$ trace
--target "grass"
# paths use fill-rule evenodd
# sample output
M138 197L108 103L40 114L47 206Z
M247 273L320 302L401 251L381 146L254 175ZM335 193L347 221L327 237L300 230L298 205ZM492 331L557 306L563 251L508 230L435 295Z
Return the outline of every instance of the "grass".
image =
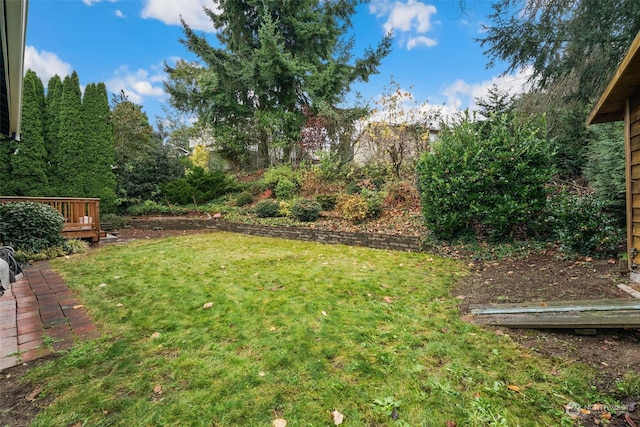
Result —
M63 356L29 372L30 381L44 385L43 394L52 398L52 404L37 417L33 426L70 425L111 426L270 426L274 418L285 418L291 426L333 425L330 413L336 409L345 415L346 426L442 426L449 419L461 426L502 425L571 425L562 406L570 401L581 402L595 397L587 395L591 373L582 366L538 358L508 339L461 321L449 288L463 273L461 264L426 254L405 253L254 237L224 233L214 233L112 246L52 263L88 309L105 338L78 344Z

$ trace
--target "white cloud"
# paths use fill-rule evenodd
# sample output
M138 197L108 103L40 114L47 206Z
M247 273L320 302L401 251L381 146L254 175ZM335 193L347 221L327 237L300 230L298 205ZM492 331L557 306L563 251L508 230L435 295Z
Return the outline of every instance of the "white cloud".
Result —
M419 37L414 37L409 39L407 43L407 50L410 50L418 46L423 45L427 47L432 47L436 45L437 41L433 39L423 36L417 36Z
M84 3L89 6L93 6L92 5L100 2L104 0L82 0L83 2ZM113 3L114 3L118 0L106 0Z
M55 53L44 51L38 51L34 46L25 46L25 70L30 69L37 74L46 86L50 78L56 75L60 76L62 78L72 73L73 69L71 65L61 60Z
M477 110L476 99L485 98L488 94L489 89L494 85L499 89L513 95L525 92L529 89L530 84L529 80L532 74L531 69L522 69L517 73L504 76L500 76L477 83L468 83L462 80L457 80L443 91L444 94L447 98L448 105L455 108L468 108L471 110Z
M182 0L178 1L156 0L143 0L144 7L140 15L145 19L150 18L159 20L168 25L180 25L180 17L182 17L192 29L202 31L213 32L214 28L208 15L204 12L203 7L205 5L211 9L216 11L216 5L210 0Z
M115 15L120 18L125 18L125 16L121 10L117 9L115 12Z
M407 37L401 37L406 43L407 50L419 46L431 47L436 45L438 41L423 35L430 31L432 26L431 20L431 16L436 14L437 10L435 6L427 4L414 0L409 0L405 2L397 1L393 2L388 0L373 0L369 6L369 12L380 18L386 18L383 28L387 33L391 31L395 33L405 33Z
M143 103L144 98L147 97L162 99L166 98L166 93L161 84L165 77L160 66L152 67L151 72L143 69L139 69L134 72L130 71L127 66L122 66L114 72L114 76L105 83L109 92L118 93L122 90L128 96L129 100L137 104Z

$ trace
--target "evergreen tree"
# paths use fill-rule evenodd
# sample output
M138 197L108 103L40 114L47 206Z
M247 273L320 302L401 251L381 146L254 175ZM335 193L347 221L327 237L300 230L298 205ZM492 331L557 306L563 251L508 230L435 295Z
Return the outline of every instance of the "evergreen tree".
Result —
M24 76L21 139L15 146L15 150L11 158L11 178L8 190L12 195L25 196L44 196L48 190L48 182L46 174L46 151L44 143L44 133L43 124L45 99L43 83L33 70L28 70Z
M114 162L113 130L110 121L110 112L107 92L104 83L91 83L85 89L82 106L83 110L84 142L84 151L90 154L82 171L83 179L83 196L88 197L97 197L101 199L101 210L109 211L114 207L115 199L116 178L111 168Z
M165 67L170 80L164 85L171 96L172 105L182 111L192 111L198 115L201 122L210 125L214 130L217 144L222 152L239 160L245 155L249 146L258 146L257 166L268 164L276 146L282 150L284 159L299 137L305 122L305 111L309 109L316 111L323 106L336 106L355 81L366 81L371 74L375 73L382 59L390 52L391 39L388 35L373 49L367 49L361 59L352 60L353 39L344 38L351 25L351 17L358 2L354 0L337 1L301 0L294 5L283 0L268 0L261 2L246 0L218 0L216 12L204 8L216 28L221 48L212 47L205 38L197 34L183 21L186 47L201 59L202 65L180 60L175 67Z
M59 76L55 75L48 82L45 104L44 136L47 155L47 174L51 190L49 195L58 195L60 182L57 178L57 167L59 140L60 112L62 99L63 83Z
M64 79L60 109L60 120L58 133L59 143L56 159L57 163L57 179L59 183L58 195L68 197L84 197L83 171L88 162L88 158L93 155L85 149L84 130L82 120L82 110L81 93L78 75L75 71Z
M128 176L132 169L132 164L146 161L150 156L153 139L153 129L149 123L147 116L142 110L141 106L129 101L124 91L112 97L112 104L111 123L113 128L115 159L115 173L117 180L117 191L118 197L125 198L129 197L124 189L127 188Z
M518 71L524 67L532 70L532 81L537 89L543 89L561 98L568 98L588 103L593 101L601 92L634 38L640 30L640 3L636 0L494 0L493 6L494 12L490 17L492 24L486 27L485 35L479 40L483 47L488 47L486 52L491 58L490 67L497 61L505 61L508 65L505 72Z
M15 141L11 139L0 139L0 195L10 195L10 186L12 177L11 158L15 150Z

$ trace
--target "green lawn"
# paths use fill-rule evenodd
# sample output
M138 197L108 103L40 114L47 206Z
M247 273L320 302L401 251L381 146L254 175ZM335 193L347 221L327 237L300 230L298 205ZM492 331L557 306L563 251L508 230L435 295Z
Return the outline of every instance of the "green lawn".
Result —
M566 402L587 400L591 373L583 367L539 358L512 343L510 339L462 322L449 288L466 272L460 263L429 255L253 237L220 232L104 247L91 253L51 262L82 301L104 335L102 339L80 344L50 363L31 372L29 379L44 386L44 395L55 397L51 406L37 417L34 426L67 426L80 421L89 426L270 426L275 418L285 418L290 426L332 426L331 412L336 409L345 415L344 426L444 426L448 419L460 426L572 424L562 416Z

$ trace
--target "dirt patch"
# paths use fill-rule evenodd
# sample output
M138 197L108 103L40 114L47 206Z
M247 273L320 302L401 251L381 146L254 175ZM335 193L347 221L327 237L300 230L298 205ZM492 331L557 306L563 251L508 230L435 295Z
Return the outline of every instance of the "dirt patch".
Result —
M38 385L35 385L25 380L24 376L28 371L34 367L47 362L56 356L47 356L47 357L31 362L20 365L0 372L0 426L23 427L29 426L40 410L46 407L50 404L50 399L40 396L38 390Z
M492 261L475 261L468 263L472 273L461 281L454 292L461 299L460 309L463 314L469 313L469 304L521 302L530 301L592 300L626 298L631 299L630 295L620 290L618 284L630 284L627 276L615 259L583 259L576 261L560 260L555 253L531 255L524 259ZM576 361L592 367L597 373L596 386L600 391L613 396L623 402L638 402L640 396L620 396L615 383L630 372L638 372L640 365L640 336L636 330L609 329L598 330L595 336L578 336L573 330L549 329L545 330L496 328L489 328L499 334L507 334L515 341L544 356ZM612 419L610 426L633 426L624 419L624 413ZM640 427L640 408L627 415ZM585 419L584 426L596 425L592 419Z

